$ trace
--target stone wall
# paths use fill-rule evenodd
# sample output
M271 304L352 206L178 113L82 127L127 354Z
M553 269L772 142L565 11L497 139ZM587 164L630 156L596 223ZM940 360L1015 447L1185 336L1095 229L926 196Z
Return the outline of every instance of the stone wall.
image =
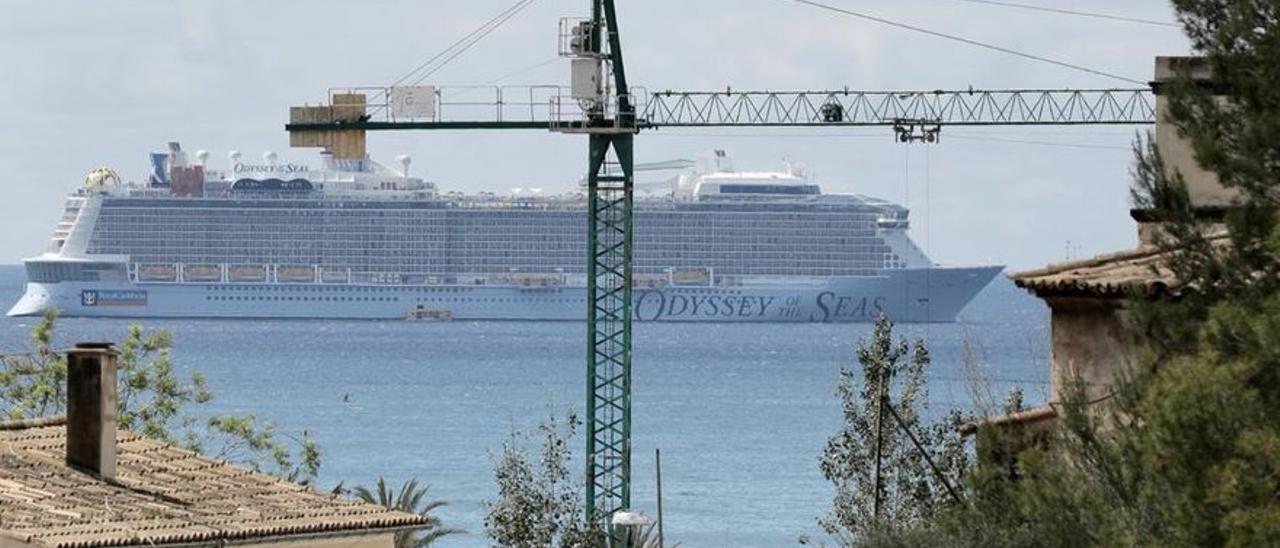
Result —
M1135 355L1134 344L1125 326L1123 304L1117 300L1079 297L1046 299L1051 309L1051 360L1052 402L1062 402L1064 391L1077 378L1085 383L1087 397L1092 401L1104 398L1109 394L1118 374L1134 362Z

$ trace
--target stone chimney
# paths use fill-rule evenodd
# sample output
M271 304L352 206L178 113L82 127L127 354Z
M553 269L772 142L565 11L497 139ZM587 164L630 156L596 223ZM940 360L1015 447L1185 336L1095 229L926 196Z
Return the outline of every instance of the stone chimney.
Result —
M1197 161L1190 143L1180 135L1176 126L1167 120L1170 104L1166 91L1167 86L1177 80L1182 73L1188 74L1195 83L1208 89L1216 89L1210 69L1202 57L1157 57L1155 61L1155 76L1152 86L1156 95L1156 111L1155 142L1167 170L1180 172L1184 178L1191 202L1199 217L1209 220L1220 220L1225 210L1235 204L1240 195L1237 190L1225 188L1215 174L1204 169ZM1152 243L1159 230L1160 219L1155 218L1147 210L1133 210L1132 215L1139 224L1139 239L1144 244Z
M67 386L66 461L69 466L89 472L105 479L114 479L116 466L117 372L117 353L111 343L80 343L67 352Z

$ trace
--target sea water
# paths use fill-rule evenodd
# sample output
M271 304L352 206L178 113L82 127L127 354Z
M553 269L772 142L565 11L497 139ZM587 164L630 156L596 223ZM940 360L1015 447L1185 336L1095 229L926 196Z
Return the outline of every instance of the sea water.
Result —
M369 484L381 475L396 487L411 476L431 485L431 497L450 503L436 512L447 524L470 532L438 542L443 547L486 546L483 503L496 495L491 468L512 431L533 431L542 417L584 411L586 327L578 322L434 322L302 320L128 320L64 318L57 323L58 342L121 340L130 323L173 332L173 355L180 372L204 372L216 396L203 412L253 414L289 434L311 433L322 448L321 486ZM856 366L855 348L872 330L867 324L641 324L634 326L633 504L653 516L655 508L654 448L661 449L665 538L689 546L790 546L802 535L823 538L816 520L828 509L833 491L817 467L826 440L840 425L839 405L834 392L841 366ZM898 325L897 334L925 339L933 359L929 372L931 414L981 408L969 381L975 370L996 398L1021 387L1029 404L1044 401L1048 387L1048 311L1041 303L1000 276L973 301L956 324ZM0 352L26 349L34 318L0 318ZM21 293L25 276L20 267L0 267L0 306L7 308ZM580 456L584 439L579 434L573 446Z

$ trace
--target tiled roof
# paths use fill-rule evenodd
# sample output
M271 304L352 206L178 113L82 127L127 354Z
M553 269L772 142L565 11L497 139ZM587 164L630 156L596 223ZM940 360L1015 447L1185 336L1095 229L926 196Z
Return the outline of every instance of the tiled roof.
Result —
M1050 421L1057 418L1058 414L1056 407L1052 403L1025 410L987 417L981 419L977 421L964 423L959 426L960 433L967 436L976 433L981 425L990 425L1002 428L1013 427L1033 427L1046 424Z
M65 463L65 428L60 421L43 420L0 425L0 536L50 548L74 548L265 540L298 535L371 534L426 524L423 517L385 509L381 506L320 494L299 485L237 467L129 432L119 432L116 477L109 481L69 468Z
M1175 288L1178 284L1172 273L1164 264L1171 251L1153 247L1138 249L1102 255L1083 260L1054 264L1044 268L1010 274L1010 278L1020 287L1030 290L1042 296L1059 295L1119 298L1134 293L1153 294Z

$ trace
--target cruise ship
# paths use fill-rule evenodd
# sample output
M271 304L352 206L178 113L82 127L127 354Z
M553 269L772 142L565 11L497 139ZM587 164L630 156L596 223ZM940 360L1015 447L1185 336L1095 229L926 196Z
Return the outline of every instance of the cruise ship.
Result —
M166 151L151 154L151 170L144 182L123 182L112 169L96 168L68 199L44 254L24 261L28 278L24 294L7 313L12 316L36 315L54 309L67 316L191 318L317 318L503 320L584 320L586 315L586 198L582 191L553 195L531 190L509 194L442 192L436 184L410 175L408 156L389 166L369 159L343 160L322 152L316 166L282 162L271 152L249 162L233 151L224 170L212 169L207 152L188 153L172 142ZM866 322L882 314L904 322L951 322L1003 267L935 265L908 236L909 210L897 204L860 195L826 193L796 165L777 172L738 171L722 151L699 161L667 163L683 170L669 181L640 188L635 201L633 312L636 321L787 322Z

